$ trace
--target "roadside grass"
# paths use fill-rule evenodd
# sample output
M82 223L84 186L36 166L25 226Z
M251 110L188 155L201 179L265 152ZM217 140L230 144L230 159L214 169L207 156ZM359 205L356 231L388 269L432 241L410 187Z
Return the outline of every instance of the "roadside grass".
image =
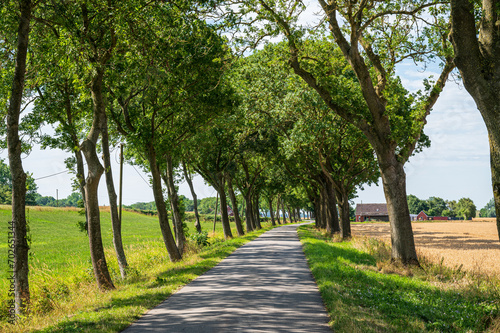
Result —
M421 268L399 266L390 263L390 249L385 243L374 239L358 238L343 242L331 237L309 225L300 227L299 234L309 265L314 276L331 319L330 326L337 332L494 332L500 327L500 281L496 278L446 267L441 264L435 264L421 257Z
M202 222L202 229L209 232L210 246L201 247L192 241L189 242L184 258L181 262L171 263L163 242L157 218L130 212L123 212L122 236L129 266L128 275L125 281L121 279L112 243L111 225L108 213L102 211L101 218L103 240L107 260L116 290L108 292L100 292L95 285L91 263L87 236L78 230L76 223L83 219L76 210L61 208L44 209L30 208L29 219L32 240L30 264L31 315L16 325L11 325L6 322L8 309L7 304L8 283L7 276L7 249L6 242L0 243L0 269L2 273L0 281L0 332L118 332L140 317L144 312L160 303L179 288L210 269L240 246L272 228L267 226L260 230L243 236L224 241L220 222L216 226L216 233L212 232L213 222ZM0 222L2 233L6 236L7 224L10 218L9 207L0 207ZM190 233L195 233L194 224L187 222Z

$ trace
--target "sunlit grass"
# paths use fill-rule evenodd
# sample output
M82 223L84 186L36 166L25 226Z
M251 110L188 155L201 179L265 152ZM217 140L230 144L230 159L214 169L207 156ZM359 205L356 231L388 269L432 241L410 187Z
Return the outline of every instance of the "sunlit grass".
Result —
M390 253L384 243L369 239L356 239L346 242L336 242L310 226L302 226L298 231L311 269L319 288L331 319L330 324L335 331L342 332L483 332L489 328L494 333L493 322L498 323L499 311L500 281L484 276L476 276L422 260L422 268L409 267L391 265L388 260Z

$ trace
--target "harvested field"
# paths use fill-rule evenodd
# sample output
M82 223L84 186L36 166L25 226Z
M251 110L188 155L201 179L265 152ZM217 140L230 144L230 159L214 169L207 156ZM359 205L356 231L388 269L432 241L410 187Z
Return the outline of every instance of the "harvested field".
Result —
M443 260L443 264L449 267L457 267L463 264L463 269L471 271L500 276L500 244L495 222L468 222L455 221L451 222L412 222L413 229L418 253L436 262ZM365 223L361 224L352 224L352 235L374 237L379 238L390 242L390 232L389 223Z

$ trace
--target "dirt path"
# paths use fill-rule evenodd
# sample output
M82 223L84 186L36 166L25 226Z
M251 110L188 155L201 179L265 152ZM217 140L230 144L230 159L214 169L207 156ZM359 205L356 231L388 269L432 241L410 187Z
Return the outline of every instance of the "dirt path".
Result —
M464 269L483 272L489 274L500 275L500 245L495 222L465 222L455 221L453 222L413 222L412 224L417 248L418 252L433 260L438 262L443 258L443 263L450 267L456 267L462 265ZM352 231L354 235L362 235L380 238L390 241L389 223L374 223L372 224L358 224L352 225Z

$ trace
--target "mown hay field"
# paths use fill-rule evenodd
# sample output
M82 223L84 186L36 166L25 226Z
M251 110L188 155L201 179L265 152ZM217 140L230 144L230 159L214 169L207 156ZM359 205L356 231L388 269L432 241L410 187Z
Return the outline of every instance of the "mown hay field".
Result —
M462 265L462 269L474 272L500 276L500 244L495 222L451 221L453 222L412 222L413 230L418 253L435 262L441 262L448 267L456 268ZM362 236L375 237L390 242L390 232L389 223L364 223L352 225L352 233L356 236Z

